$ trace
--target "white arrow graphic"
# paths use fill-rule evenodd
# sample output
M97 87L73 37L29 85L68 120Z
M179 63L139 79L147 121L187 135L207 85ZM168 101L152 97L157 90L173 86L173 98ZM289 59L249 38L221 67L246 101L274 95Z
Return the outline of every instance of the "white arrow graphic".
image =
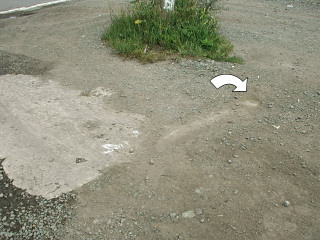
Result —
M243 81L237 77L233 75L221 75L214 77L211 81L211 82L218 90L221 86L230 84L236 86L236 88L232 91L235 92L246 92L247 90L247 82L248 78Z

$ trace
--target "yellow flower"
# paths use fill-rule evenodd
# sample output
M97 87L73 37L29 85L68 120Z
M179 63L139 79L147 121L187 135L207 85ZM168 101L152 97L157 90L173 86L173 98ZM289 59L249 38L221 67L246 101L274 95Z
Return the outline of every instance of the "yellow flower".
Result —
M133 23L137 24L141 24L141 23L145 21L143 20L138 20L140 19L134 21L136 22Z

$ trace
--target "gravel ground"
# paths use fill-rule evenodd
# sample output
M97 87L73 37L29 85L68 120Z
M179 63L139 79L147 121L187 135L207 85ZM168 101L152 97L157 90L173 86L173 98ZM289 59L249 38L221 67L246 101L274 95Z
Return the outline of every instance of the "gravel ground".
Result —
M199 60L166 61L150 65L142 65L132 60L125 60L101 43L99 36L110 21L110 7L116 11L126 5L125 1L76 0L69 3L44 9L31 15L0 19L2 30L0 37L2 55L6 56L0 63L3 67L2 74L17 73L38 75L44 81L53 80L64 87L66 93L70 89L80 91L89 96L99 87L110 90L110 95L103 97L104 108L124 113L144 115L145 119L138 129L140 143L128 151L124 161L115 164L101 171L98 178L57 199L46 200L40 197L31 196L12 185L2 169L1 197L1 233L9 239L38 239L29 235L35 233L39 240L47 235L60 240L132 239L261 240L320 240L320 169L319 160L320 150L319 125L320 103L319 70L320 42L319 1L247 0L225 0L220 2L224 7L218 14L222 32L234 45L234 52L246 61L242 65ZM225 86L217 91L209 81L218 74L233 74L243 79L248 77L248 91L244 93L232 93L233 86ZM122 156L120 150L113 152L114 156ZM106 129L105 138L113 131ZM14 222L10 220L12 213Z
M3 158L1 159L0 174L0 238L3 239L22 240L27 239L55 239L59 231L67 220L72 216L73 208L71 203L74 202L75 194L70 193L61 195L60 197L51 200L47 200L39 196L33 196L20 189L15 187L4 171L2 165Z

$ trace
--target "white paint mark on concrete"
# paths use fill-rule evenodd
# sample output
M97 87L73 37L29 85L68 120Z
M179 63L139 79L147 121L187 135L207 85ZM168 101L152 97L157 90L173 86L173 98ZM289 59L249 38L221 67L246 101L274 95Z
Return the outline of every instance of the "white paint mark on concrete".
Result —
M137 130L133 130L132 132L136 137L140 135L141 133Z
M108 151L104 151L104 154L108 154L114 151L115 150L117 150L123 148L123 145L121 144L104 144L103 147L104 148Z
M175 131L171 132L169 136L175 135L178 131L179 130L173 130Z

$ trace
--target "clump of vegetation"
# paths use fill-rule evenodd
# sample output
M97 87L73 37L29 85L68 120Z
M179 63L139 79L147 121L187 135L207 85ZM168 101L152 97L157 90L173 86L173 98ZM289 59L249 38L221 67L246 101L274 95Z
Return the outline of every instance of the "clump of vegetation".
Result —
M119 14L112 17L112 22L103 35L102 39L107 41L110 45L114 47L118 53L128 57L137 58L145 62L152 62L165 59L168 56L176 55L200 57L208 58L220 61L240 62L242 59L235 57L228 57L232 50L232 46L224 37L219 34L217 20L212 15L213 3L216 0L211 0L209 4L200 4L194 0L176 0L174 11L163 10L160 4L156 4L156 0L140 1L135 2L132 8L128 10L124 10Z

